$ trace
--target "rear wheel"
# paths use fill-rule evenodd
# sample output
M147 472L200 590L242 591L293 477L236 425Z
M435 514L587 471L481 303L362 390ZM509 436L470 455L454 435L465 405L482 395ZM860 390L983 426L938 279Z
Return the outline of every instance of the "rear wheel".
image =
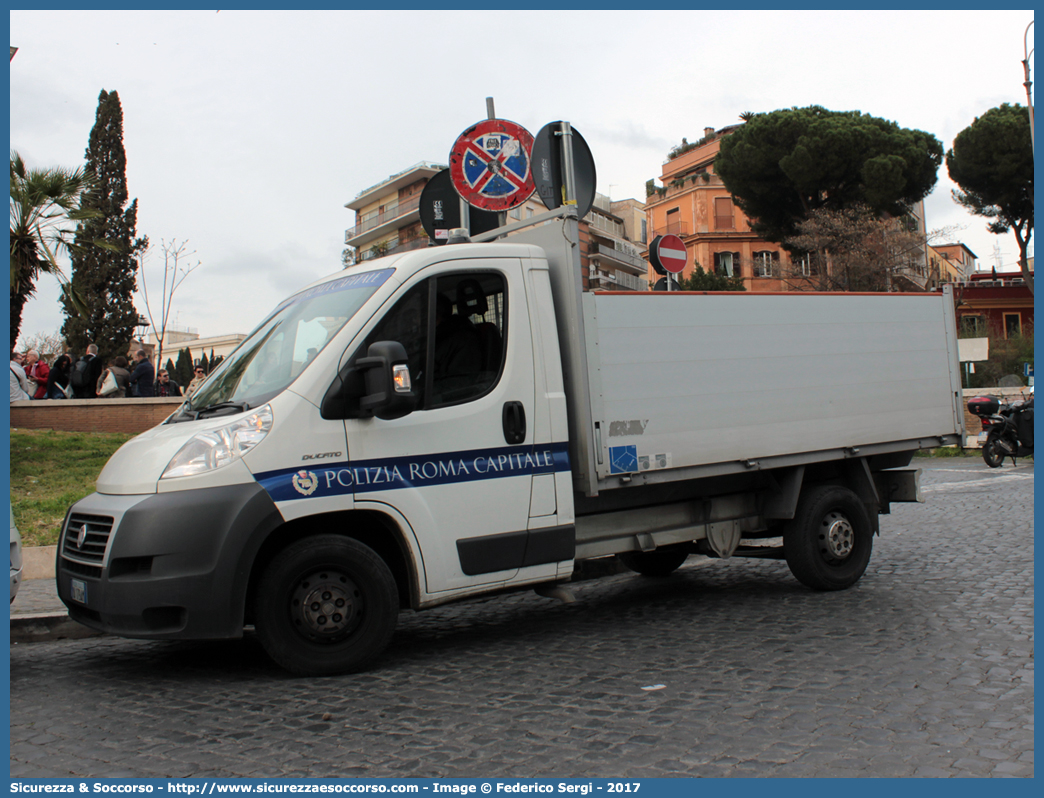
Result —
M655 550L646 552L622 552L618 556L625 566L631 570L648 577L665 577L671 574L684 563L689 552L673 550Z
M334 535L323 535L300 540L281 552L265 571L259 583L255 627L262 644L269 656L283 668L300 675L324 675L361 670L386 647L394 631L399 610L397 587L389 568L373 550L358 541Z
M987 436L987 438L982 448L983 461L991 468L997 468L1002 465L1006 452L1001 446L999 436L991 431Z
M869 562L872 549L872 529L866 509L854 492L844 487L829 485L811 487L803 493L794 518L785 525L783 536L784 555L792 574L807 587L818 590L838 590L848 588L861 578Z

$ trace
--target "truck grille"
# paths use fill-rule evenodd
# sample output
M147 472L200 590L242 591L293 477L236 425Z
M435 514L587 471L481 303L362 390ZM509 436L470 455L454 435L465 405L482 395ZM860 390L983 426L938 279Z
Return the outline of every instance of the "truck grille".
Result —
M72 514L64 532L61 554L66 569L87 576L100 577L107 547L114 523L113 517L81 514Z

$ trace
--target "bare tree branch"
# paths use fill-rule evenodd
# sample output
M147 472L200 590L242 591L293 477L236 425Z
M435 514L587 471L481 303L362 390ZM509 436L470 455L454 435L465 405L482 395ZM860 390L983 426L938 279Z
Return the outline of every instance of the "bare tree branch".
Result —
M175 239L168 241L161 239L161 247L164 263L163 268L162 287L159 306L155 314L150 303L147 285L147 275L145 266L146 256L152 251L151 247L142 255L140 272L141 288L146 307L146 315L158 342L157 361L162 368L162 356L169 317L175 292L189 275L202 264L199 260L192 264L183 263L196 255L195 251L187 251L188 239L180 243Z

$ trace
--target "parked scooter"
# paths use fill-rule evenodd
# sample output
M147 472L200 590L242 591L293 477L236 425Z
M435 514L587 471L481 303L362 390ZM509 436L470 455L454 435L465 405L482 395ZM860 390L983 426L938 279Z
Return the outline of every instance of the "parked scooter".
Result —
M1010 457L1013 465L1018 457L1033 456L1033 396L1026 400L1003 404L999 398L992 396L980 396L970 399L967 406L970 412L980 418L987 436L982 448L982 453L985 463L992 468L1000 467L1006 457Z

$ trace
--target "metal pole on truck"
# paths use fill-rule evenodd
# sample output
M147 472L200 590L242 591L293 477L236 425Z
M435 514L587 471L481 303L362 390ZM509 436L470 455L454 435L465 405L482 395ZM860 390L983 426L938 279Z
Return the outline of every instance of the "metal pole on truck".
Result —
M491 120L496 119L494 103L494 98L490 96L486 98L487 119ZM507 222L507 214L504 210L497 213L497 227L503 227Z
M562 159L564 186L563 205L577 206L576 194L573 151L572 146L572 130L569 122L563 121L561 125Z

